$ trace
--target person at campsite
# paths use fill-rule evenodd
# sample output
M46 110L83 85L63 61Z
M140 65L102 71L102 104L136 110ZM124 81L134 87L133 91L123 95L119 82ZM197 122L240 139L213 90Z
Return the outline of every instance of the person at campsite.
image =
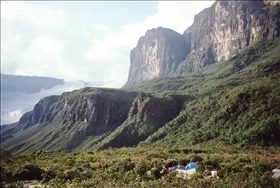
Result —
M160 172L162 176L168 174L169 173L169 169L167 169L164 165L163 168Z

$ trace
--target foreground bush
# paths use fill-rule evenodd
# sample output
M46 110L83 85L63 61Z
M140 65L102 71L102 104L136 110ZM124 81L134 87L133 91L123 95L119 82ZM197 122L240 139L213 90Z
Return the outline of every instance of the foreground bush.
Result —
M137 147L135 148L128 148L112 149L100 151L65 153L58 151L44 151L34 154L14 156L1 159L1 188L8 184L12 187L22 187L24 181L39 182L54 187L134 187L199 187L203 188L208 187L264 187L279 188L280 180L272 178L271 170L278 167L280 163L280 152L279 148L253 148L239 149L227 147L228 148L186 148L182 147L172 151L166 148L145 148ZM163 177L159 174L163 165L168 167L180 164L184 165L192 161L197 162L199 166L197 173L193 175L191 179L184 179L176 177L176 172L171 172ZM208 178L208 179L203 178L210 175L210 170L218 170L219 179ZM151 171L149 176L146 171Z

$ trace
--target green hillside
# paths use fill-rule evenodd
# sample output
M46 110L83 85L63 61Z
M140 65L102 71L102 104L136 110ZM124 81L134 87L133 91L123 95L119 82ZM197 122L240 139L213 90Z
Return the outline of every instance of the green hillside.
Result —
M158 96L179 95L188 96L188 100L185 100L185 107L178 116L157 131L141 144L161 146L166 145L193 145L197 144L210 145L230 145L234 144L247 145L279 145L280 141L277 137L280 133L280 55L279 57L280 46L279 39L274 40L262 41L253 46L243 50L240 54L228 61L214 64L203 69L199 73L193 74L188 74L184 76L173 76L155 79L130 89L133 90L146 91Z
M245 49L239 54L228 61L215 63L193 74L176 75L157 78L133 87L124 89L94 88L88 87L71 92L66 92L59 96L52 96L42 99L35 106L33 111L24 115L17 124L2 126L1 133L2 149L12 149L14 154L27 153L39 150L53 150L60 149L67 152L76 151L84 151L90 149L104 149L112 147L135 146L160 146L179 145L183 146L206 145L236 145L241 146L252 145L271 146L269 145L279 146L280 142L277 137L280 133L280 58L279 54L280 48L280 38L261 41L252 46Z
M12 157L8 151L1 151L1 176L0 187L26 187L26 183L40 183L49 187L54 188L77 187L81 188L102 187L124 187L128 188L159 187L206 188L237 188L260 187L279 188L280 178L272 178L272 169L279 167L280 159L280 149L276 147L263 148L255 147L238 148L232 147L181 147L143 147L129 148L123 147L118 149L90 150L83 152L73 152L67 153L59 151L37 151L27 155L20 155ZM176 171L169 173L162 179L157 176L149 176L146 172L153 168L162 169L162 166L171 167L178 164L185 165L192 161L198 164L197 173L193 175L191 179L185 179L176 177ZM210 170L217 170L219 179L211 178L203 178L211 175Z
M17 124L3 126L1 130L1 187L23 187L32 182L39 183L52 187L156 187L238 187L242 188L253 187L265 187L278 188L280 179L272 177L272 169L279 168L280 124L280 38L271 40L261 41L250 47L243 50L240 54L228 61L215 63L194 74L190 74L157 78L134 87L124 89L94 88L88 87L71 92L66 92L59 96L50 96L41 100L35 105L34 110L24 115ZM198 164L197 172L189 179L178 178L176 171L169 173L162 179L155 173L149 176L147 171L156 168L158 173L162 166L171 167L178 164L187 165L190 161ZM208 178L211 170L218 170L218 178Z
M164 96L165 95L171 93L182 94L186 94L197 97L196 98L214 93L218 90L223 90L232 87L238 86L256 79L279 73L280 69L279 60L280 62L279 48L280 50L279 38L274 38L276 39L264 40L244 49L238 55L227 61L219 62L210 65L202 69L196 73L188 73L184 75L160 77L135 86L126 90L143 91L151 93L156 93Z
M193 145L197 144L218 145L232 145L236 144L247 145L279 145L280 141L277 135L280 135L280 94L280 89L279 85L280 75L276 75L260 79L231 89L227 89L220 91L216 94L202 98L194 100L187 104L178 117L173 120L147 139L146 143L154 145Z
M198 188L280 188L280 180L280 31L280 4L267 1L229 2L215 2L211 7L195 15L194 22L184 33L180 40L187 40L188 46L180 47L176 44L170 46L172 37L148 36L145 44L145 36L139 38L138 50L133 49L130 55L131 65L129 75L131 86L136 80L140 84L119 89L88 87L42 98L34 107L32 111L23 114L18 122L1 126L0 176L0 187L11 187L90 188L94 187L155 188L175 187ZM185 60L181 62L173 62L176 52L190 47L190 53L183 56ZM180 175L190 162L198 163L193 175ZM4 83L6 90L16 89L21 76ZM40 78L44 84L50 81L49 89L54 82L59 83L63 80L50 80L46 78ZM218 59L226 59L226 57L233 57L226 61L214 62ZM27 88L32 93L39 87L35 84L33 89ZM152 73L164 69L169 71L157 74ZM150 78L155 75L159 77L143 82L142 81ZM182 165L182 169L174 170L176 165ZM133 75L132 71L137 69L141 70ZM27 78L24 82L29 82L31 78ZM24 84L18 89L24 90ZM163 60L160 65L156 60ZM158 65L164 67L159 70ZM214 170L217 176L212 175ZM136 57L133 61L133 53ZM164 169L166 173L160 173Z

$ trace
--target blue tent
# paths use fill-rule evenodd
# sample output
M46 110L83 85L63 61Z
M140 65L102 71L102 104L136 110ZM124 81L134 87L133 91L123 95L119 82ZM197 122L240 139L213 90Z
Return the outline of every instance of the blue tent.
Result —
M191 162L192 163L187 164L185 168L187 170L193 169L198 167L199 166L195 163Z

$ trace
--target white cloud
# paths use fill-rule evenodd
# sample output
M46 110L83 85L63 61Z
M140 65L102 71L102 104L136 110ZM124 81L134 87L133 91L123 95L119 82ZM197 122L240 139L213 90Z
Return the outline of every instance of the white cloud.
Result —
M31 48L36 48L37 49L39 48L42 52L47 54L50 55L56 55L61 52L63 46L62 42L58 40L51 36L41 36L36 38L33 44L35 46L31 46ZM34 50L36 49L32 49Z
M38 101L44 97L46 97L52 95L59 95L66 91L70 91L88 86L92 86L94 85L88 83L88 84L81 81L65 81L64 83L53 87L49 89L41 89L40 92L34 93L29 94L21 92L17 92L1 93L1 125L17 122L23 114L27 112L32 110L34 106Z
M88 10L81 12L68 12L61 7L60 9L51 9L47 2L39 4L35 4L31 2L13 2L9 1L5 2L1 1L2 11L1 15L2 19L2 65L2 72L8 74L47 76L72 80L83 80L87 82L96 82L96 86L115 87L120 87L125 84L128 75L130 56L130 50L136 46L139 38L144 35L147 30L161 26L170 28L182 34L185 29L193 23L194 14L198 13L204 8L209 6L214 2L206 1L158 1L157 13L153 13L141 22L134 22L117 28L97 22L98 19ZM122 19L121 17L111 18L112 24L118 20Z
M18 110L10 111L1 115L1 125L13 123L18 121L23 114L21 110L20 109Z
M159 1L158 3L157 10L158 10L157 14L155 14L147 18L144 24L146 27L151 28L155 28L160 26L172 29L182 34L193 22L194 20L194 15L197 14L205 8L209 7L215 2L213 1Z
M139 38L145 34L148 29L156 28L160 26L172 29L182 34L193 22L194 16L206 7L210 7L214 1L158 1L157 12L152 13L141 22L131 22L118 28L112 27L109 23L105 24L97 22L99 19L93 13L88 10L81 12L70 12L62 9L63 7L56 9L50 8L47 1L40 4L35 4L31 2L11 1L1 1L1 65L1 72L8 74L33 75L53 77L65 79L69 81L77 80L81 80L92 83L99 87L113 87L117 88L123 86L127 80L129 67L130 55L130 50L136 46ZM32 110L33 106L43 97L55 94L59 94L64 91L76 88L83 87L83 84L77 85L75 81L67 86L68 81L65 85L42 91L38 93L29 95L25 94L9 94L10 100L3 104L1 99L1 123L10 123L18 120L22 113ZM112 20L112 25L118 25L114 23L123 17L115 17L107 20ZM68 2L60 2L62 4ZM107 14L111 11L107 10Z
M66 14L65 13L62 9L56 10L54 10L49 8L45 5L35 5L31 3L33 2L15 2L11 1L5 2L1 1L1 5L3 8L1 9L2 13L1 15L4 19L9 21L10 22L17 20L28 21L37 26L43 27L56 26L60 26L61 24L61 19L65 19Z

